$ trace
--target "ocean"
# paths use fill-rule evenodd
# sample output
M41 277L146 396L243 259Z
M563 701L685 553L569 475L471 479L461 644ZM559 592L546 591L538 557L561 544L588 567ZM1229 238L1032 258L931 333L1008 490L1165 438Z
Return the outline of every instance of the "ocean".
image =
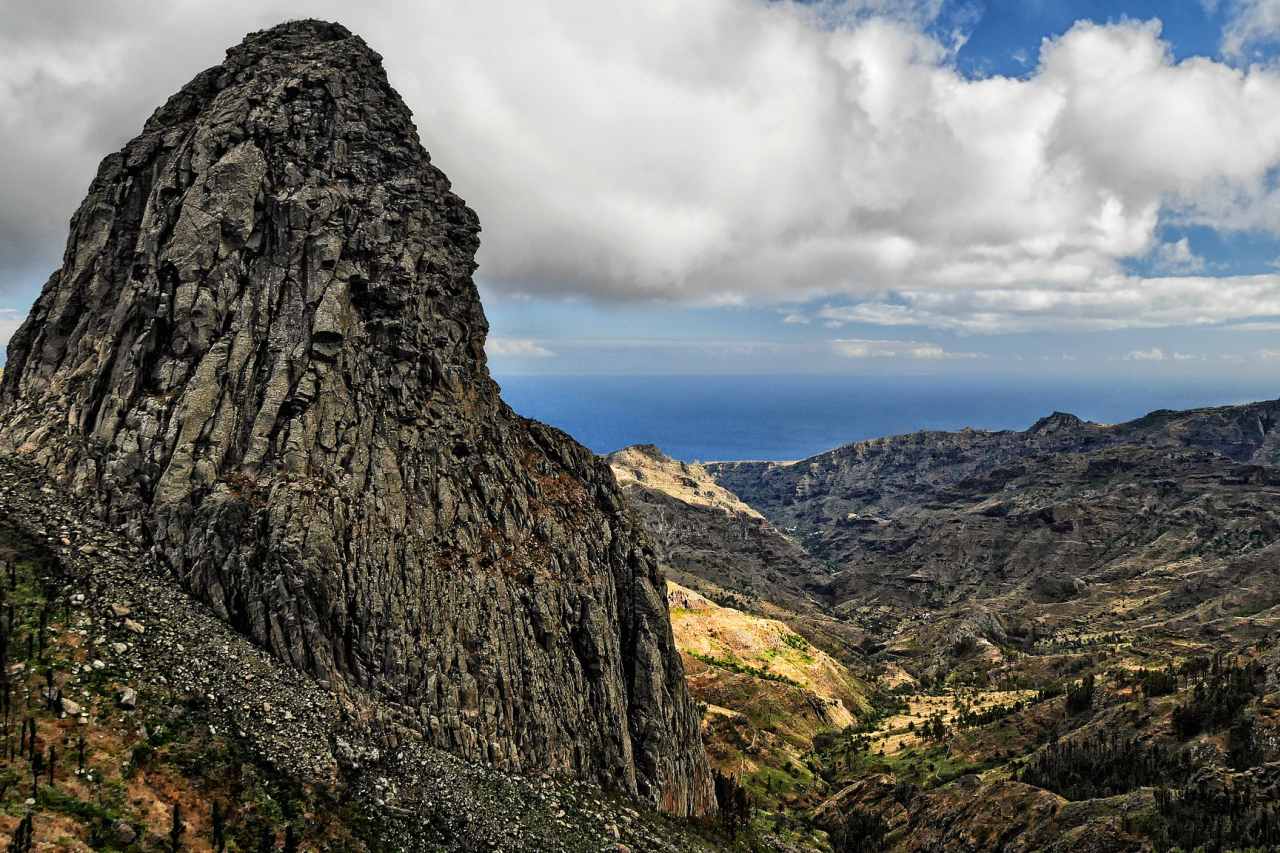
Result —
M1066 411L1095 422L1112 423L1130 420L1157 409L1181 409L1280 398L1280 382L1231 383L1187 380L1150 383L1000 378L820 376L571 376L497 375L505 399L518 413L559 427L599 454L637 443L653 443L675 458L690 461L758 459L796 460L862 439L924 430L989 429L1023 429L1053 411Z

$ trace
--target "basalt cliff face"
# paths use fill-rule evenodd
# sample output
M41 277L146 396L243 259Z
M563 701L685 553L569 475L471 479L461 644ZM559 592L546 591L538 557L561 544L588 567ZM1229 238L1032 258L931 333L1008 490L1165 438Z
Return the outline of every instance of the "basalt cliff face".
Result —
M157 110L134 141L105 159L73 221L64 259L11 344L0 393L0 449L32 460L150 552L195 596L274 655L341 690L348 686L370 689L418 720L427 743L514 771L558 771L601 782L683 815L715 809L695 708L687 692L652 546L628 517L610 468L564 434L513 414L488 375L483 348L487 327L472 276L480 226L420 145L408 108L388 83L376 52L339 25L303 20L251 35Z

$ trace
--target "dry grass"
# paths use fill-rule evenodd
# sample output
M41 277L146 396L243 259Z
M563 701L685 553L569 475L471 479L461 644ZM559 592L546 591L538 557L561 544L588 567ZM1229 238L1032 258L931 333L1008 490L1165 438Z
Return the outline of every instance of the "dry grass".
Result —
M743 674L764 673L766 678L800 687L831 706L830 714L833 726L842 727L852 724L857 713L868 708L866 686L839 661L812 645L782 622L719 606L699 594L668 581L668 597L677 647L684 654L707 663L723 662L726 668Z
M922 746L925 740L920 736L926 719L939 714L946 726L953 727L965 705L975 714L994 707L1013 705L1020 701L1034 697L1035 690L1005 690L978 691L967 689L938 695L918 694L907 698L908 708L905 712L886 718L869 738L871 751L891 755L904 750Z
M661 456L646 448L629 447L609 455L608 460L620 485L635 483L666 494L690 505L719 509L727 513L763 520L761 515L731 492L718 485L701 464L682 462Z

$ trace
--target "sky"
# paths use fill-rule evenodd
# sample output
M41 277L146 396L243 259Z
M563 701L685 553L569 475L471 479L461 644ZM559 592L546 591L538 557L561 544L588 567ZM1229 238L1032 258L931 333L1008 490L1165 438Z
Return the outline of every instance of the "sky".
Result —
M68 223L102 156L119 149L161 102L250 31L304 15L342 21L383 55L390 78L414 112L424 144L484 224L477 279L492 326L488 352L496 374L732 374L809 373L1233 378L1275 374L1280 355L1280 0L1179 0L1172 2L1029 0L697 0L572 0L373 2L270 0L94 2L0 0L0 341L6 341L59 261Z

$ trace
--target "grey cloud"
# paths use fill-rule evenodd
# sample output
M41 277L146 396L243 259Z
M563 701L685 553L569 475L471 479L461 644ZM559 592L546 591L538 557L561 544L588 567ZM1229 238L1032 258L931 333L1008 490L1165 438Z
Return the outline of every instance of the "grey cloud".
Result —
M216 5L179 2L80 3L69 0L43 0L39 3L0 0L0 56L0 141L6 156L0 159L0 181L6 188L0 203L0 295L39 285L58 264L70 216L85 193L101 158L120 148L164 99L202 69L219 61L225 48L276 15L271 13L219 15Z
M9 339L21 323L22 319L18 311L11 309L0 309L0 348L7 344Z
M1054 310L1098 328L1146 323L1122 263L1157 252L1156 227L1171 214L1222 227L1273 227L1265 176L1280 163L1280 72L1260 67L1243 71L1205 59L1174 64L1155 26L1127 21L1105 26L1082 24L1044 46L1036 70L1024 79L967 80L950 65L952 42L924 34L940 8L936 0L870 0L812 5L725 0L683 4L603 4L590 0L369 2L262 0L92 3L1 1L0 141L7 153L0 165L0 296L39 282L56 265L68 219L102 155L118 148L160 102L250 30L304 14L340 19L385 55L390 76L414 110L425 144L484 222L480 275L494 292L696 302L796 302L841 293L863 298L889 290L916 295L864 308L882 322L980 331L1032 325ZM1241 301L1214 313L1244 320L1252 309ZM1169 309L1159 322L1200 315Z

